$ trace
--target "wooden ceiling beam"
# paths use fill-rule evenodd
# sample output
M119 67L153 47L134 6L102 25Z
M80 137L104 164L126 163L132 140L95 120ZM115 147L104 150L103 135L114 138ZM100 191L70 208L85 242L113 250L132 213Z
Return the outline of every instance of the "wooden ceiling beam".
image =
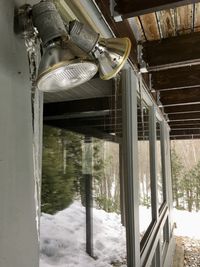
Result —
M164 39L157 41L152 41L143 43L143 58L148 64L151 70L155 69L168 68L173 68L177 65L183 66L185 64L200 64L200 32L193 33Z
M169 91L160 91L160 100L163 106L175 105L180 104L199 103L200 101L200 86L199 88L185 89L181 89Z
M136 16L145 15L143 14L151 13L162 10L167 9L173 8L193 3L200 2L197 0L133 0L115 0L116 3L115 10L117 12L124 18L128 18Z
M176 125L172 125L174 126L170 128L173 130L175 130L182 129L180 130L191 129L200 129L200 124L196 124L192 125L188 124L190 125L185 124L187 125L183 124L180 124Z
M199 124L200 126L200 119L198 120L193 120L177 121L169 121L169 125L171 128L180 127L178 126L183 127L187 127L187 125L189 126L193 126L193 125L198 127Z
M184 135L182 136L187 135L198 135L196 134L200 135L200 129L187 129L183 130L179 129L180 130L171 130L170 133L171 136L175 135L173 136Z
M164 70L152 73L152 88L156 90L160 90L173 88L190 87L199 86L200 88L200 65L195 65L197 66L185 67L184 67L173 69Z
M184 113L172 114L168 114L168 117L170 121L179 120L188 120L188 119L192 120L196 119L200 119L200 112L192 112L190 113Z
M185 105L176 106L172 106L164 107L164 112L168 114L186 113L186 112L190 113L188 112L200 111L200 102L199 104ZM169 91L168 93L170 93Z

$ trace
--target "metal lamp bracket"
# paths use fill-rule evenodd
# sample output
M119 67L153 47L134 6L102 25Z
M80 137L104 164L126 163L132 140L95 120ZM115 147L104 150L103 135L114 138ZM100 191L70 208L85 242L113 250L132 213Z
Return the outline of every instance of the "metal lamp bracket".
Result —
M30 78L32 85L32 93L35 93L35 85L38 69L41 56L40 44L41 44L39 37L38 39L38 34L35 27L34 26L32 20L32 6L26 4L15 10L14 25L14 29L15 33L23 38L25 42L25 45L29 62L29 68Z
M110 0L110 8L111 16L114 18L115 22L119 22L123 21L122 15L115 11L115 8L116 4L115 0Z
M31 38L35 35L35 30L32 21L32 9L31 5L27 4L24 5L19 8L20 9L15 10L15 16L14 29L16 34L20 35L24 38L26 39Z

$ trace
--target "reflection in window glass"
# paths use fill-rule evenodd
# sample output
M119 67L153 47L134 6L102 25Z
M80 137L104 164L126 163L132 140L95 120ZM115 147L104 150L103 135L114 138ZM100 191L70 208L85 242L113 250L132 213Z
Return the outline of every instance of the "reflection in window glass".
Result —
M160 238L161 243L162 253L164 249L166 244L167 244L168 240L168 217L164 225L163 229L161 233L161 240Z
M158 120L156 123L156 144L157 160L156 165L157 163L157 181L158 199L158 207L160 208L162 204L164 201L164 195L163 177L162 162L161 145L161 128L160 123Z
M160 241L162 250L164 246L164 227L163 230L161 232Z
M151 189L150 166L150 149L149 126L149 110L147 106L142 102L142 106L140 102L138 104L138 160L139 182L139 199L140 203L139 210L140 234L141 240L144 235L146 231L152 220L151 194Z
M49 126L44 126L43 145L41 208L42 209L40 235L40 267L51 266L74 266L79 267L86 266L88 267L114 265L112 266L121 266L126 265L126 235L125 227L121 225L120 202L119 155L119 145L101 140L92 138Z
M99 258L104 258L114 266L121 266L126 264L126 237L125 228L121 222L120 199L119 155L119 145L114 143L97 139L93 139L93 210L93 235L94 257Z
M74 133L57 128L52 127L48 126L44 126L43 133L43 150L42 173L42 179L41 208L42 212L53 214L68 207L71 204L77 199L82 199L84 194L84 188L81 181L82 171L82 136Z
M159 256L159 245L161 244L158 243L154 256L151 264L150 267L156 267L161 266Z
M85 193L84 184L82 178L82 144L83 136L61 129L48 126L44 126L43 131L43 150L42 173L41 209L42 211L40 229L40 267L49 266L57 266L59 265L66 266L70 265L75 266L82 266L82 258L85 254L85 236L86 220L84 202L84 197Z

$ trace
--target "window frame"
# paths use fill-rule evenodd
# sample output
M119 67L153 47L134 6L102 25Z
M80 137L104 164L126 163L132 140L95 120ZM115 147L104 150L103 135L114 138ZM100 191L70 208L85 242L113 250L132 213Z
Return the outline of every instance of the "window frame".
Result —
M153 199L152 192L152 178L151 161L151 144L152 140L151 131L152 113L151 111L152 107L152 104L150 107L149 105L151 102L147 104L143 98L141 93L141 96L137 95L137 99L139 99L142 104L143 104L147 107L148 111L148 116L149 116L148 120L149 140L149 160L150 174L149 172L150 178L151 196L151 221L144 234L140 241L140 251L141 249L141 252L144 247L147 239L151 232L152 226L153 226L155 222L155 218L153 218L153 208L152 197ZM138 122L137 124L137 132L138 130ZM138 146L138 140L137 142L137 148ZM138 162L138 167L139 165L139 160ZM139 181L139 177L138 175L138 179ZM139 221L139 225L140 227L140 223ZM138 101L137 102L138 104ZM137 114L138 116L138 113ZM140 192L140 189L139 190Z
M165 157L165 151L168 150L165 141L169 142L169 128L164 118L152 97L149 95L148 91L142 83L140 79L131 68L128 67L122 71L122 88L123 102L122 106L123 112L123 129L126 133L123 133L123 148L125 176L125 189L126 205L125 209L126 217L127 245L127 265L133 267L150 266L155 254L159 266L161 266L161 255L160 236L167 219L169 217L168 223L169 225L171 218L170 211L171 213L171 199L169 190L170 184L170 171L168 170L170 166L169 153ZM152 197L152 222L146 232L142 243L140 243L139 226L139 197L138 190L139 186L138 171L137 167L138 163L137 142L138 142L137 121L137 100L138 94L150 109L150 171L152 179L152 187L151 191ZM161 132L162 138L161 152L163 156L162 159L162 164L164 164L163 172L163 176L167 181L164 186L164 192L166 201L162 204L162 209L158 210L157 193L157 171L156 164L157 160L156 149L156 119L161 120ZM171 237L171 231L169 231L169 241Z

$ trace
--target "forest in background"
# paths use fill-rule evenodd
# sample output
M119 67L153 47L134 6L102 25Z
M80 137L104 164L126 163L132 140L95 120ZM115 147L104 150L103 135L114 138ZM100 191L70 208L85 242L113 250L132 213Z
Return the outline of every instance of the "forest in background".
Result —
M42 179L41 210L46 213L53 214L68 207L75 199L81 200L82 204L85 205L85 183L82 172L83 163L82 160L83 154L84 136L66 130L45 126L44 125L43 136L43 150ZM97 208L102 209L108 212L115 212L120 213L120 196L119 173L119 146L116 144L104 141L96 138L92 138L93 162L93 206Z
M192 210L199 211L200 209L200 140L177 140L175 141L171 141L171 151L172 173L173 189L174 207L178 209L187 210L191 212Z
M85 194L85 183L82 172L82 154L84 142L84 136L68 131L44 125L43 148L42 185L42 204L41 206L42 212L53 214L69 206L75 199L79 199L84 206ZM200 140L189 140L181 141L171 141L172 180L173 184L174 207L181 209L190 211L194 210L199 211L200 207ZM108 212L115 212L120 213L120 193L119 170L119 145L94 138L92 139L93 155L93 206ZM147 141L143 142L139 141L139 153L140 205L150 208L151 204L150 177L149 150Z

